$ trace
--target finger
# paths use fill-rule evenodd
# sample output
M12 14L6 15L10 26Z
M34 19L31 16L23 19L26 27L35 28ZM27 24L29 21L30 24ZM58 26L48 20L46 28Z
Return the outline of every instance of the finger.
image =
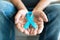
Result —
M29 31L28 30L24 30L24 33L27 35L29 35Z
M20 28L19 26L19 30L27 35L29 35L29 31L24 29L23 25L22 23Z
M41 11L40 16L41 17L42 17L45 22L48 22L48 19L46 15L43 11Z
M30 36L33 35L33 31L34 29L30 24L29 29L29 34Z
M38 34L42 33L44 26L40 25L40 26L38 30Z
M44 23L42 19L40 17L40 22L38 22L38 34L39 34L43 31L44 25Z
M30 33L30 28L28 28L28 32Z
M34 30L34 35L37 35L37 29Z
M35 16L34 20L37 24L38 25L39 20L40 22L39 18L36 18ZM34 30L33 34L35 35L39 34L37 33L38 29L39 28L35 29Z
M34 35L34 28L31 28L30 33L32 35Z
M32 26L30 24L29 28L30 30L30 34L32 34Z
M20 16L21 18L21 14L18 13L20 12L18 12L15 17L15 23L16 25L19 21Z
M18 22L22 24L20 25L24 25L24 24L23 20L21 20Z
M24 30L21 24L22 23L18 23L16 26L17 27L19 31L24 32Z

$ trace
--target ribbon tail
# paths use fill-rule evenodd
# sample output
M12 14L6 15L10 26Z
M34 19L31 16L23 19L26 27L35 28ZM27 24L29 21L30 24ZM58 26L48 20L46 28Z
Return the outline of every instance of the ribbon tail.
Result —
M31 24L34 29L35 29L39 26L33 21L30 21Z
M25 26L24 24L24 29L28 29L29 28L30 22L26 22Z

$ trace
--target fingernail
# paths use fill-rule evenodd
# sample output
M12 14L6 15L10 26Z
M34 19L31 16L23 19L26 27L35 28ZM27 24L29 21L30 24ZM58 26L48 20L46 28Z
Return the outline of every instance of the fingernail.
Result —
M46 22L48 22L48 19L46 19Z

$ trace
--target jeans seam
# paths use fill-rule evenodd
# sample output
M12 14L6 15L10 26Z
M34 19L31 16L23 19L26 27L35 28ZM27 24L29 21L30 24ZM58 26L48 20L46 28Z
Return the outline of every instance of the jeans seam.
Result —
M3 14L5 18L11 22L13 25L14 23L4 14L6 13L2 10L0 10Z

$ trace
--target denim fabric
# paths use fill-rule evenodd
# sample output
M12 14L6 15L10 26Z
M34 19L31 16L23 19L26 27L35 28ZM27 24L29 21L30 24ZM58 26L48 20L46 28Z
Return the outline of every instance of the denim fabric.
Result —
M14 25L15 27L13 20L14 22L14 15L15 15L17 10L16 9L12 3L5 1L0 1L0 40L15 40L15 34ZM58 40L58 35L60 31L60 3L59 5L55 4L57 5L51 5L45 8L44 11L46 14L49 20L49 22L44 24L45 27L43 31L40 35L39 40ZM32 9L33 9L33 8L32 7ZM31 10L31 9L30 8L30 10Z
M15 35L14 26L14 22L11 20L15 19L13 17L16 12L16 8L12 5L14 4L9 3L11 2L1 1L0 4L0 40L15 40Z
M49 22L44 24L44 28L45 27L43 31L40 35L39 40L58 40L58 38L60 30L60 4L52 4L50 5L44 9L44 11L46 14L49 20Z

